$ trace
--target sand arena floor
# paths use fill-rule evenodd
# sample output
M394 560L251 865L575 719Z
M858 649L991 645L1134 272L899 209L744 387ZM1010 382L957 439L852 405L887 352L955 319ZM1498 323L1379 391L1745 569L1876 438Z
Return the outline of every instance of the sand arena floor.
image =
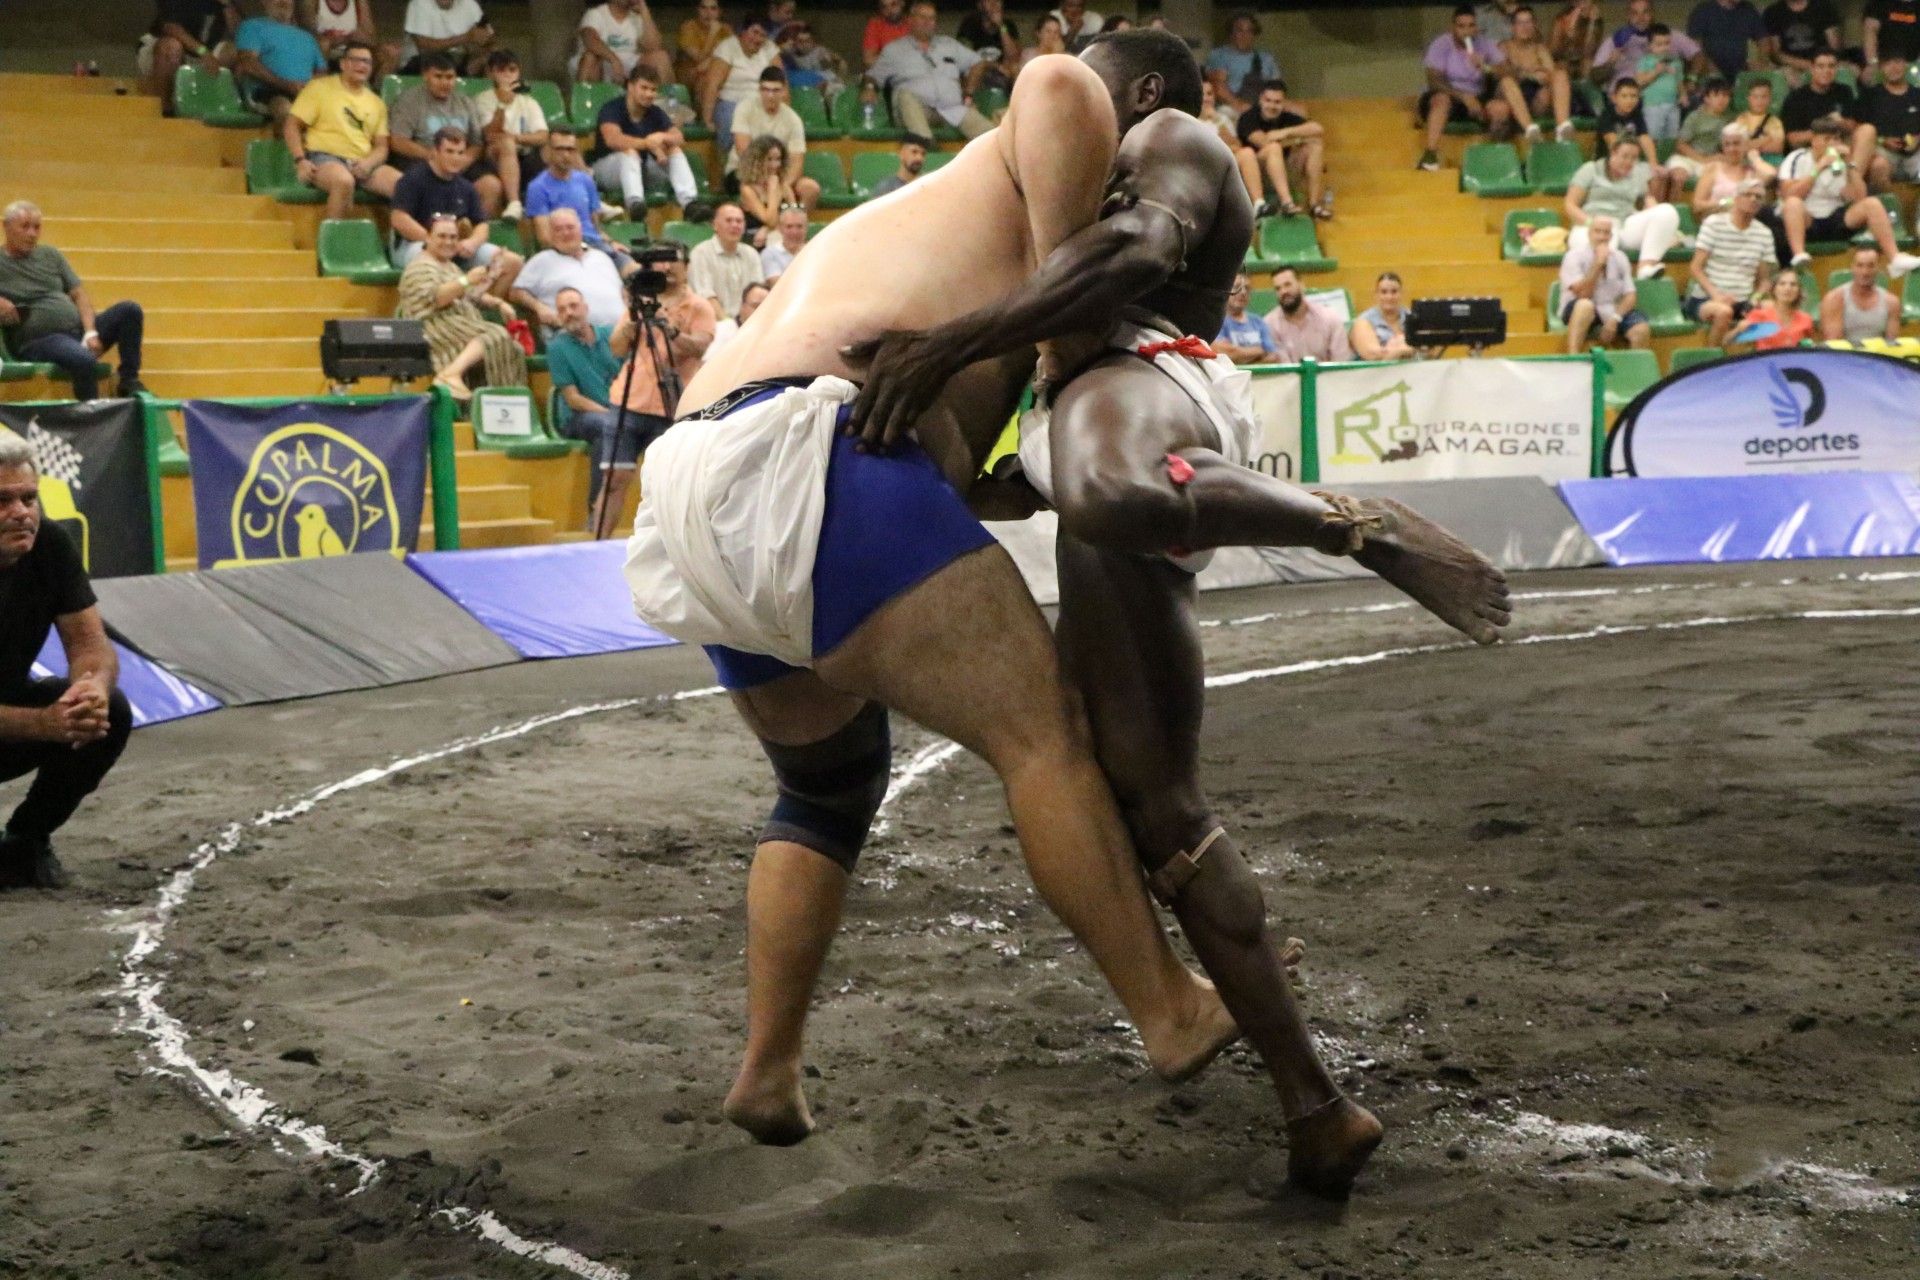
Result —
M1920 569L1908 561L1528 576L1511 645L1473 652L1372 584L1278 589L1210 596L1208 777L1221 812L1261 872L1281 927L1309 940L1304 999L1345 1084L1389 1123L1389 1138L1344 1211L1287 1192L1281 1127L1268 1089L1239 1050L1177 1090L1158 1083L1098 975L1030 890L988 771L897 725L903 782L862 868L814 1017L809 1088L821 1131L794 1150L756 1149L717 1116L740 1047L744 867L769 789L760 756L720 698L671 696L711 683L698 656L674 650L535 666L209 717L144 732L62 845L80 888L0 898L0 1277L1008 1277L1012 1276L1911 1277L1920 1258L1920 688L1907 676L1920 626Z

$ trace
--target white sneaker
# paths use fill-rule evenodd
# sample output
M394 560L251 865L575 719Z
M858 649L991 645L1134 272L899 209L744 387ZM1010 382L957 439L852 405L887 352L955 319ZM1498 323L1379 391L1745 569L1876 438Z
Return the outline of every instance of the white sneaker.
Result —
M1889 276L1893 278L1900 278L1920 268L1920 256L1907 253L1897 253L1893 258L1889 268Z
M501 212L500 216L503 220L516 221L524 216L524 209L521 201L513 200Z
M1804 251L1794 255L1789 264L1791 268L1797 269L1811 263L1812 259L1810 254Z
M1538 122L1527 125L1525 132L1525 138L1530 144L1540 142L1543 137L1543 132Z
M1572 140L1575 130L1572 121L1568 120L1556 125L1555 136L1556 141L1565 142Z
M607 203L603 200L599 206L599 213L601 218L607 220L624 220L627 212L619 206Z
M1647 280L1663 274L1664 268L1662 263L1658 261L1643 263L1637 269L1636 278L1640 280Z

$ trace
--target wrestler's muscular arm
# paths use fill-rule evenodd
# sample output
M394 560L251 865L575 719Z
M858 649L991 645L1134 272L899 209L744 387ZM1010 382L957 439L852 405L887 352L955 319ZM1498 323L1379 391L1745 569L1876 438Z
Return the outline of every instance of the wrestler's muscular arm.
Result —
M958 368L1004 352L1082 331L1105 332L1122 307L1153 291L1179 271L1186 253L1203 242L1211 230L1226 189L1238 175L1232 157L1213 132L1182 112L1164 109L1132 129L1120 149L1116 164L1125 206L1062 241L1023 288L997 302L922 333L893 332L849 352L849 359L872 359L872 369L848 427L872 446L888 446L906 432Z

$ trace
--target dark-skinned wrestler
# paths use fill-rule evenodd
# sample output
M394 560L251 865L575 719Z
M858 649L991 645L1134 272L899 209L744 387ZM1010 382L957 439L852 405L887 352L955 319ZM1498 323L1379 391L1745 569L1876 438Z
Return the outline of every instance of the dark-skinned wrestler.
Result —
M1168 105L1127 133L1117 154L1101 221L1063 241L1022 291L917 335L897 332L850 353L873 363L849 429L863 433L869 447L886 448L957 369L1000 352L1081 332L1102 335L1096 351L1057 349L1053 401L1022 427L1021 459L1028 477L1059 512L1060 615L1056 635L1066 673L1087 700L1100 764L1112 784L1157 896L1171 907L1243 1031L1266 1063L1288 1119L1292 1179L1319 1195L1344 1196L1382 1134L1375 1116L1343 1097L1321 1064L1290 988L1257 880L1219 823L1198 778L1198 742L1204 702L1203 656L1193 613L1196 589L1185 555L1224 546L1308 546L1357 559L1478 642L1491 644L1510 617L1505 578L1483 557L1399 503L1317 495L1243 467L1251 418L1229 386L1214 394L1207 384L1230 377L1189 334L1216 334L1253 230L1253 213L1229 151L1195 116L1198 86L1167 85Z

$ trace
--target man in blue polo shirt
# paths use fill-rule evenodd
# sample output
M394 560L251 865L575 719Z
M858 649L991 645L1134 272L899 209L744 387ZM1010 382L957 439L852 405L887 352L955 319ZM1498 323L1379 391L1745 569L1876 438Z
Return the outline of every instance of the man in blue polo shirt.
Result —
M284 120L293 100L310 79L327 72L327 65L314 36L294 22L294 0L263 0L264 16L249 18L240 25L235 41L238 54L235 71L245 94L254 105L268 109L276 122Z
M542 154L548 166L528 184L524 210L532 221L536 241L541 248L552 248L550 224L551 215L560 208L572 208L579 216L583 237L588 244L610 253L618 259L627 257L623 247L606 239L595 218L602 206L599 191L591 175L580 166L581 149L576 136L566 130L553 130Z
M1243 273L1236 277L1228 297L1226 313L1220 332L1212 344L1216 354L1225 356L1236 364L1252 364L1275 361L1278 351L1274 338L1261 318L1249 313L1250 287L1248 277Z

